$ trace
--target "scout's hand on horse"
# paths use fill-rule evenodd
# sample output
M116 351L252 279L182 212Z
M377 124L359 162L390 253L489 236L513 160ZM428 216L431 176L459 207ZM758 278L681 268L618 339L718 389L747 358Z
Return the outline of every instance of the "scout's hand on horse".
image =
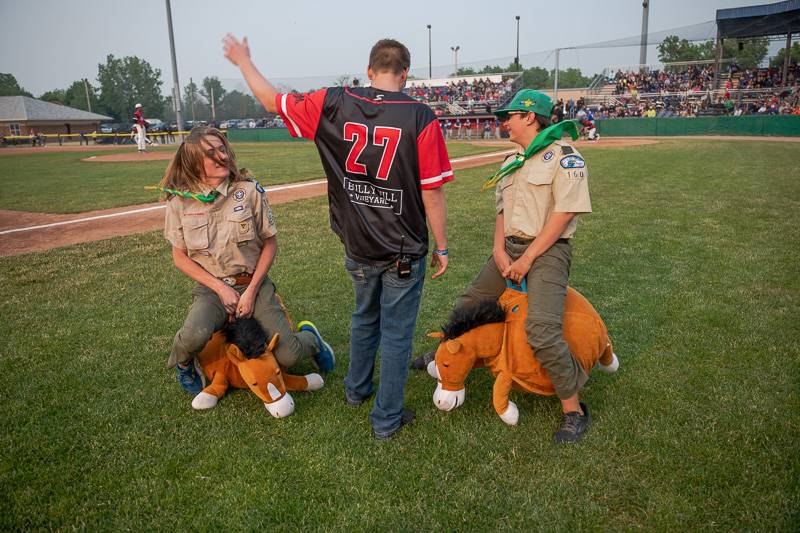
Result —
M512 263L511 259L507 252L502 248L493 251L493 258L497 267L499 272L504 273L509 267Z
M238 292L234 289L226 285L222 284L216 291L216 292L225 310L228 315L235 315L237 312L237 306L240 297Z
M235 65L239 66L244 62L250 60L250 52L247 37L244 37L240 43L233 35L229 33L223 39L224 56Z
M521 257L511 263L503 272L503 277L511 280L517 284L520 284L522 279L526 276L532 265L532 261L530 260L523 254Z
M240 295L236 309L236 318L248 318L252 315L256 294L255 290L251 289L255 286L252 284Z

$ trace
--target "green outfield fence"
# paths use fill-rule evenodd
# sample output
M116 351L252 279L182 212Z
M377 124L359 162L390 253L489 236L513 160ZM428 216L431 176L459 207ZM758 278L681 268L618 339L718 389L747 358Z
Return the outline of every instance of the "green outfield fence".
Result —
M597 125L598 133L605 136L680 136L703 135L723 135L740 136L747 135L770 136L800 136L800 116L768 116L744 116L736 117L730 116L708 117L678 118L626 118L598 120Z
M230 129L226 130L228 139L232 142L266 142L289 141L300 141L304 139L291 137L287 128L258 128L256 129Z

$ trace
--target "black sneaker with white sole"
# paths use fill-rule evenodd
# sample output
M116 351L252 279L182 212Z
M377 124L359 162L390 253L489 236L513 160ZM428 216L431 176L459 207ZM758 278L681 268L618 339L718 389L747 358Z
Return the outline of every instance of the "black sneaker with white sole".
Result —
M571 412L563 414L563 419L560 427L554 435L554 442L558 444L575 443L579 441L590 426L591 420L587 406L581 402L580 404L583 414L579 412Z
M411 368L417 370L426 370L429 363L435 359L436 351L435 349L422 354L411 361Z

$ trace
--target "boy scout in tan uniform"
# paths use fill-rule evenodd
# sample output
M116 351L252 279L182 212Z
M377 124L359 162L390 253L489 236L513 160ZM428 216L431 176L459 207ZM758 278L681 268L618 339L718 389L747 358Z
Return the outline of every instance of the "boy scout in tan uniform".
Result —
M578 400L578 391L589 378L573 357L563 337L562 326L565 300L571 261L571 238L577 228L576 214L591 212L586 163L578 151L560 140L563 124L550 130L556 132L550 140L541 142L545 148L531 150L537 142L548 136L537 136L548 125L553 105L549 97L537 91L524 89L517 93L508 106L495 113L508 130L512 141L531 155L520 153L510 156L500 165L503 170L516 161L516 167L498 182L495 191L496 215L493 255L456 303L455 308L475 305L484 300L496 300L506 289L506 279L518 284L526 280L529 298L526 331L535 356L546 370L562 403L564 419L554 438L557 443L574 442L580 439L589 424L588 408ZM424 366L424 360L414 362L415 369Z
M276 235L277 231L264 189L255 182L247 180L233 182L226 178L215 190L220 194L214 202L206 203L190 198L172 196L167 205L164 236L175 247L185 250L188 256L211 274L241 293L247 288L266 240ZM201 351L213 333L224 326L228 315L219 298L208 286L198 283L192 291L193 301L184 324L175 337L167 367L188 363ZM316 338L310 331L293 332L275 292L275 287L269 277L264 277L253 310L253 315L270 335L280 333L275 355L280 364L289 367L306 357L314 356L319 350ZM208 186L203 194L212 193Z

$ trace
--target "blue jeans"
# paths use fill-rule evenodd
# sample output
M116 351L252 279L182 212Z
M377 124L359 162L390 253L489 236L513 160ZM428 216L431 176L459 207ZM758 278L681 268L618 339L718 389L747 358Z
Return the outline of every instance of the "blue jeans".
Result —
M426 268L425 256L412 262L412 271L409 278L400 279L394 262L380 265L364 264L345 256L345 266L352 279L355 296L355 309L352 315L350 338L350 359L348 373L344 383L347 394L354 399L367 399L374 391L373 376L378 347L382 346L379 384L370 419L373 429L379 435L393 432L399 427L404 403L404 391L412 349L413 335L420 303Z

